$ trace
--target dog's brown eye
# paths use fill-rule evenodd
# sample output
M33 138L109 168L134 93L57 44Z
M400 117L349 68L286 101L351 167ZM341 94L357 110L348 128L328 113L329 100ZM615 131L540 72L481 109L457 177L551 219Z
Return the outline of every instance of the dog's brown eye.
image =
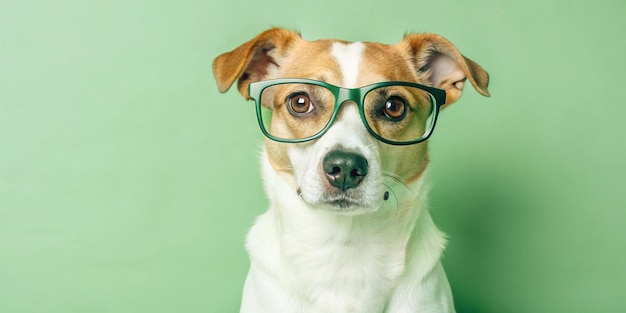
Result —
M301 115L309 113L313 111L314 107L308 95L304 93L299 93L293 95L289 97L288 102L288 107L290 111L295 115Z
M403 118L406 112L406 105L403 99L397 96L393 96L388 99L385 103L383 111L385 115L389 118L393 120L397 120Z

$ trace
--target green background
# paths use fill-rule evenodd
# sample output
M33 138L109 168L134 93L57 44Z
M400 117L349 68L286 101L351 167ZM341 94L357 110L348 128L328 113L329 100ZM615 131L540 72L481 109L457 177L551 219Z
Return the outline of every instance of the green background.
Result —
M626 312L626 191L625 139L626 5L624 1L440 1L170 1L0 1L0 312L236 312L248 263L243 243L246 230L267 205L259 177L258 154L262 138L255 121L253 103L245 102L235 90L219 95L211 71L212 58L237 46L272 25L300 30L305 39L335 38L396 43L406 31L433 32L446 36L466 55L490 72L492 98L484 98L469 87L460 102L443 112L431 142L431 205L435 221L451 238L444 260L459 312Z

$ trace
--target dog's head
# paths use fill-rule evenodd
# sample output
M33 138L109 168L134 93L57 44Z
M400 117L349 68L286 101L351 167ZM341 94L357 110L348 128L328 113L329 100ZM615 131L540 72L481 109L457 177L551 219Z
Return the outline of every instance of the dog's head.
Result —
M258 104L260 125L268 138L265 143L268 159L274 171L291 177L293 191L311 206L348 214L371 212L380 208L386 196L383 181L385 176L398 177L409 184L421 176L428 162L426 138L431 132L440 106L446 107L460 98L466 79L482 95L488 96L488 74L477 64L465 57L445 38L432 34L408 34L397 45L330 40L306 41L296 32L275 28L264 32L230 52L218 56L212 65L220 92L226 92L236 80L240 94L247 99L255 98ZM406 85L385 85L380 82L406 82Z

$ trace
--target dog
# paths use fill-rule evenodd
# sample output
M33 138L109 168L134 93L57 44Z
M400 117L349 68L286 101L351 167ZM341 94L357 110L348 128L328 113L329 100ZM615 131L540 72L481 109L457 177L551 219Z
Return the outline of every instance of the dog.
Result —
M440 110L446 108L461 96L465 82L469 81L478 93L488 97L489 76L481 66L464 56L446 38L433 34L407 34L395 45L335 40L306 41L298 32L273 27L234 49L215 58L212 67L219 91L226 92L237 80L237 88L244 98L256 101L259 124L266 137L262 150L261 165L265 190L270 202L269 209L257 219L247 235L246 246L250 259L250 267L244 286L240 312L303 313L376 313L455 312L451 290L440 261L447 239L434 225L426 204L427 190L423 181L428 163L427 142Z

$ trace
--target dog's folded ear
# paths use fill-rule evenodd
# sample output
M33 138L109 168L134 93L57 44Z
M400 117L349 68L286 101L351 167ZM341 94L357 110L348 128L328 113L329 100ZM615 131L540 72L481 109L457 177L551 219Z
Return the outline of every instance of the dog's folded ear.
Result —
M247 87L249 83L264 79L267 75L271 67L279 67L279 61L281 57L285 55L289 47L293 41L301 38L298 33L288 30L277 28L272 28L258 35L254 38L231 51L220 55L213 61L213 70L217 83L219 92L226 92L235 81L238 80L238 89L245 99L249 98Z
M446 106L456 101L461 95L465 80L468 79L474 88L481 94L485 96L489 96L488 88L489 76L487 72L480 66L460 53L451 42L441 36L433 34L407 34L398 45L407 53L409 59L415 67L418 77L428 81L431 86L446 90Z

